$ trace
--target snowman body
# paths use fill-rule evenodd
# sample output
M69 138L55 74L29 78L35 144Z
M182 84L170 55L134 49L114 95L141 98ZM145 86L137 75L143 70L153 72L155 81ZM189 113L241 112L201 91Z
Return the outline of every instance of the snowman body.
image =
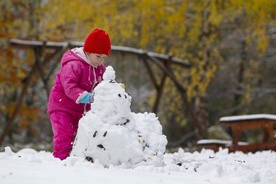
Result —
M123 164L128 167L132 167L143 164L163 165L163 155L165 151L167 142L166 136L162 135L162 127L154 113L133 113L130 108L131 102L131 97L120 84L115 81L115 72L111 66L108 66L103 76L104 80L94 89L94 101L91 105L91 110L84 116L80 119L78 129L71 154L73 156L83 157L90 161L98 160L102 164L106 166L113 165L119 165Z

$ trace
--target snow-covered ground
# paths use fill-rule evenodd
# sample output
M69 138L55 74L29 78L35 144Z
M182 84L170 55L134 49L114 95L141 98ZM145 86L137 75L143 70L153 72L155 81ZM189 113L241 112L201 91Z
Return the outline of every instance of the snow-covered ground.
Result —
M82 184L89 183L104 184L108 183L113 184L139 184L143 183L156 184L181 184L185 183L194 184L234 184L251 183L272 184L276 184L276 152L267 151L259 152L252 154L244 154L240 152L230 153L226 150L221 150L216 153L210 150L203 150L200 152L191 153L180 150L172 154L166 153L164 157L165 165L157 167L149 165L144 165L129 169L125 165L104 167L97 162L93 163L87 161L82 158L76 157L70 157L62 161L53 157L51 153L43 151L38 152L32 149L23 149L15 153L7 146L4 152L0 152L0 184L11 184L26 183L30 184L57 183L71 184L82 183Z
M94 101L90 111L80 120L78 130L71 154L67 159L62 161L52 156L52 153L43 151L38 152L32 149L23 149L17 152L13 152L10 147L6 147L4 152L0 152L0 184L19 184L23 183L30 184L57 183L74 184L79 183L84 184L88 183L103 184L175 184L181 183L198 184L232 184L251 183L276 184L276 152L267 151L259 152L252 154L244 154L240 152L232 153L228 153L227 148L216 153L210 150L205 150L193 153L185 152L181 149L174 153L165 153L167 141L166 137L162 132L162 127L158 119L154 113L132 113L130 107L131 101L131 97L125 89L124 85L116 82L116 77L115 72L112 67L107 67L103 80L95 89Z

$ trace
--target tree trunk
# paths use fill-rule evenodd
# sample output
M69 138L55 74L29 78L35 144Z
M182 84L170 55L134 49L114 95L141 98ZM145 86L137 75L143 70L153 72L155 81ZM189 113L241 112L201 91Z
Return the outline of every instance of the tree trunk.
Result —
M241 55L241 60L239 65L239 69L237 78L237 82L236 93L234 95L234 104L233 104L235 108L234 107L233 115L239 115L239 114L241 107L240 107L242 99L242 94L241 94L243 82L244 82L244 74L245 66L244 66L247 59L246 46L245 40L244 40L240 43L242 44Z
M204 139L208 137L207 127L208 117L208 113L207 108L208 104L207 97L206 93L200 95L196 98L195 105L195 113L197 118L196 129L196 137L199 141L199 139Z
M206 89L204 91L200 91L198 96L196 97L195 102L195 113L197 118L196 127L196 135L197 139L203 139L208 137L207 127L208 123L208 103ZM201 39L203 56L202 60L203 64L203 70L201 76L202 83L204 79L207 75L209 66L210 56L210 51L208 43L210 34L209 25L208 19L210 14L209 4L210 2L209 1L205 1L205 7L202 13L202 34Z

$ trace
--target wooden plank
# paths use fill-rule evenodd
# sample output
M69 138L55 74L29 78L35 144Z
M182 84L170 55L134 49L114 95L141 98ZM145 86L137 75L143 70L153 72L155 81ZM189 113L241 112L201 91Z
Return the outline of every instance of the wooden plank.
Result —
M232 152L241 151L245 153L251 152L253 153L259 151L267 150L271 150L276 151L276 143L273 142L263 143L250 144L246 142L238 142L238 144L237 145L233 145L232 146L231 141L218 140L214 139L202 139L204 140L199 140L197 143L198 146L205 149L210 149L215 151L216 152L221 148L225 149L229 149L229 152Z
M198 140L197 143L198 146L203 149L210 149L216 152L219 151L219 148L225 149L226 148L232 147L232 141L226 140L210 139L200 139L202 140ZM248 145L248 143L246 142L239 142L239 145Z
M150 52L145 50L128 47L120 46L116 46L112 45L111 50L112 48L112 52L126 53L138 55L142 55L140 56L146 55L150 57L154 57L164 62L168 60L168 56L164 54L154 53L156 52ZM19 39L10 39L10 44L19 48L32 48L43 47L43 44L45 41L22 40ZM84 42L57 42L47 41L46 44L46 48L54 49L61 48L62 48L68 45L69 48L79 47L83 47ZM171 59L174 64L181 65L182 67L189 68L191 67L191 65L188 61L180 59L181 58L173 58Z
M227 146L224 148L228 148L230 152L242 151L242 152L246 153L251 152L253 153L259 151L267 150L271 150L276 151L276 143L272 142L270 143L260 143L244 145L237 145Z

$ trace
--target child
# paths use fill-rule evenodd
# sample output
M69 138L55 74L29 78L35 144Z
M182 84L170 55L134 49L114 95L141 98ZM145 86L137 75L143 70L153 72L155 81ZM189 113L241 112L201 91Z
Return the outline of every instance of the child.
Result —
M90 105L93 101L93 90L97 84L99 84L103 79L103 74L105 71L105 67L103 63L104 59L111 54L111 43L108 34L103 30L96 28L90 33L86 39L83 47L73 49L66 52L61 60L61 70L57 73L54 85L50 93L48 105L48 112L52 126L54 147L53 152L53 156L62 160L69 156L78 126L78 123L83 114L90 109Z

